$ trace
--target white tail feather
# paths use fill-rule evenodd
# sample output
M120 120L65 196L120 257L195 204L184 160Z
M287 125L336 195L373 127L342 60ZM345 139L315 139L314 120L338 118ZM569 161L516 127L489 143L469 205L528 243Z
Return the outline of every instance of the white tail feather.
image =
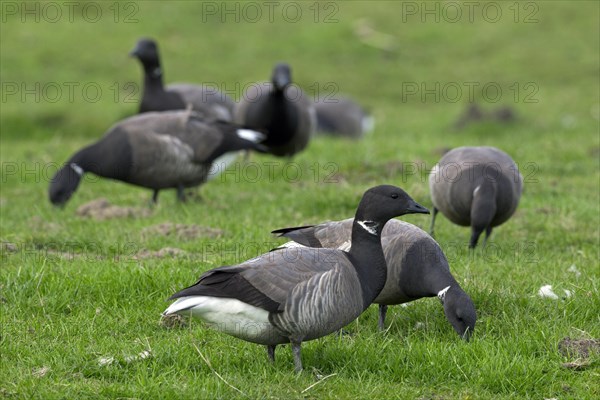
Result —
M237 134L240 138L257 143L265 139L265 135L263 133L256 131L248 129L237 129Z

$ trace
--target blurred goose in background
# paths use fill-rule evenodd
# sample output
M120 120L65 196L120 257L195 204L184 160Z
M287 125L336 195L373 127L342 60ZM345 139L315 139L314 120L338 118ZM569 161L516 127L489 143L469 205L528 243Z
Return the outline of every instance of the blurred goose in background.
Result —
M508 154L494 147L483 146L481 147L460 147L447 152L435 166L430 173L429 182L432 200L434 206L432 216L430 232L433 236L436 214L440 211L453 223L463 226L471 226L472 233L469 244L469 248L475 248L481 233L485 231L484 247L494 227L499 226L510 218L516 210L521 196L523 180L516 164Z
M479 122L486 121L491 122L508 123L516 120L516 113L511 107L503 106L497 108L490 111L485 110L475 103L471 103L459 117L454 124L454 128L458 130L464 128L473 122Z
M317 120L317 131L323 133L357 139L361 138L364 134L373 130L374 126L374 118L370 115L357 103L353 100L347 97L335 98L321 97L315 103L315 108Z
M189 104L195 110L200 111L207 116L227 121L231 121L233 117L234 103L227 95L213 88L185 83L170 84L165 88L163 84L163 72L161 67L157 43L153 40L145 38L138 41L135 47L129 54L137 58L142 64L144 71L144 81L142 97L139 112L161 111L183 109L187 109Z
M202 115L189 110L177 111L149 112L128 118L111 127L99 141L76 152L52 178L49 189L49 198L54 205L63 206L77 189L84 174L90 172L101 177L114 179L153 190L153 202L157 201L159 191L163 189L175 188L181 201L185 201L184 188L197 186L205 182L208 176L227 166L221 165L220 157L229 158L229 153L250 149L260 151L265 149L258 143L265 138L262 133L241 128L234 124L218 120L208 120Z
M373 302L379 305L379 330L385 329L385 319L388 306L406 303L425 297L437 297L441 300L446 317L454 329L461 337L468 339L474 331L476 320L476 311L472 300L462 289L451 273L446 257L437 242L423 230L409 223L397 220L390 220L385 226L381 235L381 242L387 265L387 278L385 286ZM328 222L313 226L280 229L272 232L282 237L293 239L281 247L293 247L299 244L309 247L351 249L351 234L354 219L350 219Z
M274 67L270 83L258 83L249 86L238 103L234 113L234 119L237 123L252 128L266 131L267 138L263 144L268 147L271 154L283 157L290 157L301 151L307 146L316 126L316 118L313 104L299 87L292 85L291 70L289 64L281 63Z
M196 284L174 294L170 299L178 299L162 314L166 316L173 314L190 315L208 323L216 329L241 339L267 346L269 358L273 361L277 344L291 343L296 371L301 371L302 365L300 351L302 342L318 338L338 330L358 317L370 304L384 287L387 270L381 244L380 234L387 221L396 216L412 213L428 213L427 209L418 204L400 188L388 185L383 185L366 190L358 206L351 234L353 245L348 252L336 249L320 249L312 248L282 249L265 254L238 265L217 268L204 273Z

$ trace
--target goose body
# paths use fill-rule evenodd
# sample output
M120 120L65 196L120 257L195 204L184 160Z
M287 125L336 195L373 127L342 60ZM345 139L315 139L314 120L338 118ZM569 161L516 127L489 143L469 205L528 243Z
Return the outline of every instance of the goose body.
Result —
M279 64L274 68L271 82L250 85L236 106L234 114L234 119L237 123L254 129L265 130L267 137L263 144L268 147L270 153L277 156L290 157L306 148L315 130L316 122L314 107L302 90L292 84L290 67L286 64Z
M462 147L456 148L446 153L430 172L429 185L434 209L433 209L430 233L433 234L436 212L441 211L444 216L454 223L463 226L471 226L472 235L469 244L471 248L475 247L482 232L486 232L484 245L491 233L493 228L507 221L514 213L517 207L521 196L523 179L516 164L508 154L494 147L484 146L480 147Z
M234 103L227 95L215 89L202 85L197 85L185 83L175 83L165 87L163 83L163 76L157 44L153 39L141 39L137 43L135 48L129 54L139 59L144 70L144 82L139 111L140 113L183 109L191 108L202 113L208 117L220 119L226 121L231 121L233 117Z
M243 129L236 125L218 120L207 120L191 111L166 111L140 114L126 119L111 127L99 141L76 152L56 174L50 183L49 196L52 203L56 205L64 205L76 190L84 173L90 172L101 177L113 179L154 190L154 202L160 189L177 188L180 200L184 200L183 188L201 185L215 168L222 168L219 159L231 152L250 149L261 150L259 143L265 137L259 132Z
M385 318L388 306L410 302L421 298L438 296L442 302L446 317L460 337L468 338L474 330L476 319L476 312L472 301L451 274L447 260L442 250L435 240L425 232L412 224L397 220L390 220L385 226L381 235L381 241L387 267L387 277L385 286L373 302L379 305L379 328L384 329ZM353 218L344 220L328 222L313 226L280 229L272 232L295 241L283 245L287 247L295 243L309 247L351 249L351 233Z
M317 131L323 133L357 139L361 138L364 134L373 130L374 124L374 118L370 115L357 103L348 97L332 98L320 98L315 103L315 107L317 122Z
M359 316L379 293L385 284L386 268L379 235L385 223L392 217L409 213L428 213L426 209L415 202L402 189L387 185L370 188L364 195L357 210L357 222L352 227L352 237L356 245L348 252L338 249L308 248L282 249L265 254L238 265L217 268L204 273L196 284L174 294L170 299L178 299L162 314L166 315L175 314L190 315L206 321L215 328L238 338L267 346L269 355L273 359L276 344L292 343L296 371L301 370L300 346L302 342L318 338L338 330Z

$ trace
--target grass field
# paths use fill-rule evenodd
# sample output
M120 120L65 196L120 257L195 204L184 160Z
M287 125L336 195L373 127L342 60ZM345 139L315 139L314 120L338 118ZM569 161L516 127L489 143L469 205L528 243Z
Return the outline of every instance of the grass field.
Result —
M600 338L600 153L599 2L588 1L423 3L386 1L246 3L148 2L2 2L0 31L1 119L1 155L0 398L245 398L592 399L600 397L600 356L560 352L561 340ZM272 229L350 217L365 189L384 182L399 185L421 204L431 208L426 176L445 149L463 145L494 145L506 151L517 161L526 180L519 210L509 222L495 230L488 248L467 252L469 231L439 217L435 236L449 258L454 275L474 301L479 318L472 342L462 342L447 322L437 299L424 299L405 307L390 307L387 332L377 332L377 308L372 305L346 332L303 344L304 373L295 375L289 346L279 348L277 362L271 366L262 347L220 334L192 320L179 327L164 327L159 321L169 296L211 268L243 261L282 243L269 234ZM371 110L377 121L375 131L359 142L318 136L293 162L255 154L199 190L204 200L178 204L173 190L163 192L156 207L148 211L149 190L88 176L64 210L54 209L47 199L48 182L56 170L73 152L101 136L113 123L136 112L142 68L126 54L142 35L159 40L166 80L214 84L237 98L245 85L268 78L273 63L284 59L292 65L294 80L312 95L351 94ZM510 107L518 117L513 122L476 121L459 130L452 127L472 98L485 110ZM77 215L78 207L102 196L115 205L132 208L139 216L98 220ZM542 285L551 284L561 299L542 298L536 293ZM428 228L429 217L411 214L402 219ZM164 233L156 225L167 223L182 230ZM161 258L153 253L168 248L180 249ZM356 26L375 30L361 39Z

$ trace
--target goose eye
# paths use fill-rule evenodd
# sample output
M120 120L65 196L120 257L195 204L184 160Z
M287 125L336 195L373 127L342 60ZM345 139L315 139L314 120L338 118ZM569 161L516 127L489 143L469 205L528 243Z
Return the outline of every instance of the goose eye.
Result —
M396 199L399 197L397 193L393 193L392 195L391 193L391 198Z

